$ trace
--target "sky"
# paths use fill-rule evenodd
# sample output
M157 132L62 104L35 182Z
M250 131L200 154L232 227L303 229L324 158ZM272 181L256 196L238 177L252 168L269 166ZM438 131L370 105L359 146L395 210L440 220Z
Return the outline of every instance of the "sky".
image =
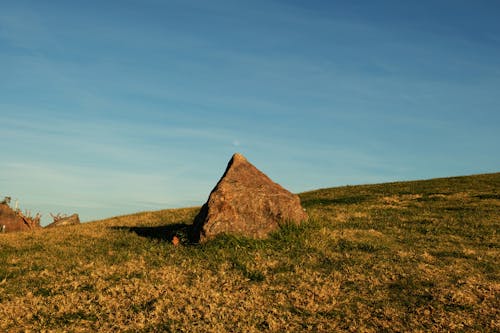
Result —
M500 1L424 0L420 1L226 0L14 1L0 0L0 196L11 196L24 210L43 213L42 226L51 221L49 213L79 213L83 222L134 212L203 205L233 153L238 152L281 185L295 193L326 187L500 172Z

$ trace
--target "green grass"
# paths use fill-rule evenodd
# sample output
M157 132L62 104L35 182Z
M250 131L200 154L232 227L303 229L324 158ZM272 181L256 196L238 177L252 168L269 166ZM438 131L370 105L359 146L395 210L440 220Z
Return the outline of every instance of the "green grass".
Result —
M72 226L22 233L0 235L0 331L38 331L211 332L354 331L369 332L392 331L500 331L499 227L500 223L500 173L494 174L386 184L340 187L309 192L299 195L311 219L300 225L287 225L264 241L224 235L202 245L188 245L185 238L186 228L199 209L193 208L142 213ZM175 235L180 237L185 245L175 247L169 241Z

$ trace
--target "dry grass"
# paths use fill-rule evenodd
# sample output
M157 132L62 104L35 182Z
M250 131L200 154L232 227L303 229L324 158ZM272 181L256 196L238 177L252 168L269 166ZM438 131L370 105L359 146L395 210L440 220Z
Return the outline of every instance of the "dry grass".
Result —
M499 274L500 174L434 180L326 189L302 194L301 198L310 215L310 220L300 226L287 226L267 240L258 241L231 237L221 237L204 245L172 245L168 240L175 232L182 240L184 224L192 221L197 208L142 213L79 225L15 234L0 234L0 331L128 331L132 332L183 331L196 332L331 331L500 331L500 283Z

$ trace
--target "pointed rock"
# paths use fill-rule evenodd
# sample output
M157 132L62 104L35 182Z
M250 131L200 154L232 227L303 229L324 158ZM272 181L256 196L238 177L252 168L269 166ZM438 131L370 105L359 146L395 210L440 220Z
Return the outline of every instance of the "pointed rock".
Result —
M229 162L226 171L211 193L208 200L202 207L195 219L193 225L191 238L195 241L203 242L214 237L219 234L232 234L256 238L264 238L271 232L279 228L280 224L285 222L298 223L307 219L307 215L301 206L299 197L275 183L267 176L250 163L240 154L235 154Z

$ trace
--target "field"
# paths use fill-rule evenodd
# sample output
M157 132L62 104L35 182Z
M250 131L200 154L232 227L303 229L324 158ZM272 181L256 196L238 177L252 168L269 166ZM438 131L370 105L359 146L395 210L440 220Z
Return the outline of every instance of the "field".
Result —
M500 331L500 241L500 173L492 174L408 182L333 188L299 194L311 218L300 226L288 225L265 241L224 236L203 245L173 245L169 240L175 232L183 240L184 231L199 209L193 208L141 213L78 225L24 233L0 235L0 331L24 331L213 332L311 331L316 332L352 331L368 332L393 331Z

